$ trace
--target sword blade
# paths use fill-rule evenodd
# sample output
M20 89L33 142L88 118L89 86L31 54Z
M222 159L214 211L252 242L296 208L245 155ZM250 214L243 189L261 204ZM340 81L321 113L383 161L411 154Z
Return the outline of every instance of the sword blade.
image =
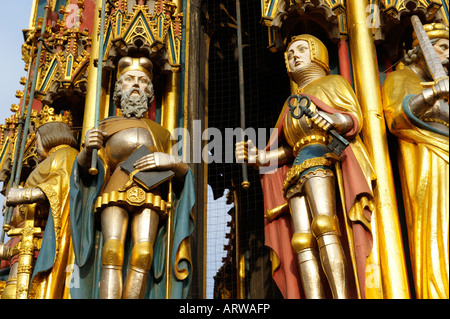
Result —
M418 40L426 62L430 72L432 76L435 81L443 78L447 76L444 69L430 40L424 29L422 24L418 16L414 15L411 19L412 25L416 34Z

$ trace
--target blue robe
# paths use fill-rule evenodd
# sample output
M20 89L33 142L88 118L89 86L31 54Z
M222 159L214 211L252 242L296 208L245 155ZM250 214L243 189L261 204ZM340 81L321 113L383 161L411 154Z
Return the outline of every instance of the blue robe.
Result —
M72 279L71 298L76 299L95 299L99 298L98 285L100 280L101 262L103 239L94 215L94 204L102 189L104 181L105 170L100 159L97 164L98 174L94 176L81 176L82 172L76 160L71 176L71 192L70 205L71 229L76 268L72 276L80 276ZM192 275L190 260L180 260L175 264L177 251L183 241L192 234L194 227L191 211L195 201L193 178L192 173L189 169L185 177L184 186L178 197L174 193L174 201L173 222L174 228L171 262L172 267L171 278L171 298L178 299L187 297ZM166 276L165 267L167 230L165 225L159 229L154 245L154 255L151 269L148 278L146 298L159 299L165 298L165 280ZM128 236L125 245L125 255L123 267L124 279L129 267L129 258L131 251L131 237ZM177 279L173 270L173 269L185 269L189 275L183 280Z

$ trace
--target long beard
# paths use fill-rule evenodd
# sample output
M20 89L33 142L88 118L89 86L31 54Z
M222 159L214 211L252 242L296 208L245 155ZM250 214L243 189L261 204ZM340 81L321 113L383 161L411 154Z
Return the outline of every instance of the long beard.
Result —
M140 89L133 88L123 93L122 94L120 103L122 114L128 118L132 117L141 118L148 109L148 97L146 93ZM140 93L138 96L131 95L131 93L136 90Z

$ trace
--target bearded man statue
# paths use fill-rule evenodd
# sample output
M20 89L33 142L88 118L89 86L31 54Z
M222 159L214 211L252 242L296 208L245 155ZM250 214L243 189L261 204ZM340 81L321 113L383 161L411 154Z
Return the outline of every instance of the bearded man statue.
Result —
M72 289L72 298L103 298L108 299L165 297L161 287L164 265L165 237L167 233L165 221L167 208L170 204L166 202L168 191L165 182L155 185L148 185L135 178L139 172L160 171L172 171L174 184L186 186L174 194L177 200L174 212L175 223L173 247L173 268L175 273L172 283L172 297L181 298L185 297L189 287L190 265L188 239L193 227L190 211L194 202L191 185L192 179L187 165L176 155L171 155L171 139L170 132L160 125L145 116L154 97L152 79L152 62L144 57L137 58L125 57L118 62L118 80L115 85L114 104L120 108L122 115L108 118L101 121L99 127L88 131L86 135L84 147L77 159L77 166L72 174L73 190L71 201L73 215L72 222L76 262L82 270L88 274L82 282L82 289ZM100 278L92 279L95 267L90 264L93 252L99 255L101 272ZM95 177L88 174L94 149L98 150L98 173ZM94 229L101 229L102 251L94 251ZM90 288L99 284L99 291L92 296ZM132 159L132 169L127 171L124 165Z

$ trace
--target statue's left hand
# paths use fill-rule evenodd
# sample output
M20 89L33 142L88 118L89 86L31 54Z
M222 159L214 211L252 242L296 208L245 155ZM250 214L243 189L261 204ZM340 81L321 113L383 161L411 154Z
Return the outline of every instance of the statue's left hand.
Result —
M164 153L159 152L155 152L144 156L135 162L134 167L142 171L159 170L163 170L174 169L177 164L181 163L181 159L175 156Z

